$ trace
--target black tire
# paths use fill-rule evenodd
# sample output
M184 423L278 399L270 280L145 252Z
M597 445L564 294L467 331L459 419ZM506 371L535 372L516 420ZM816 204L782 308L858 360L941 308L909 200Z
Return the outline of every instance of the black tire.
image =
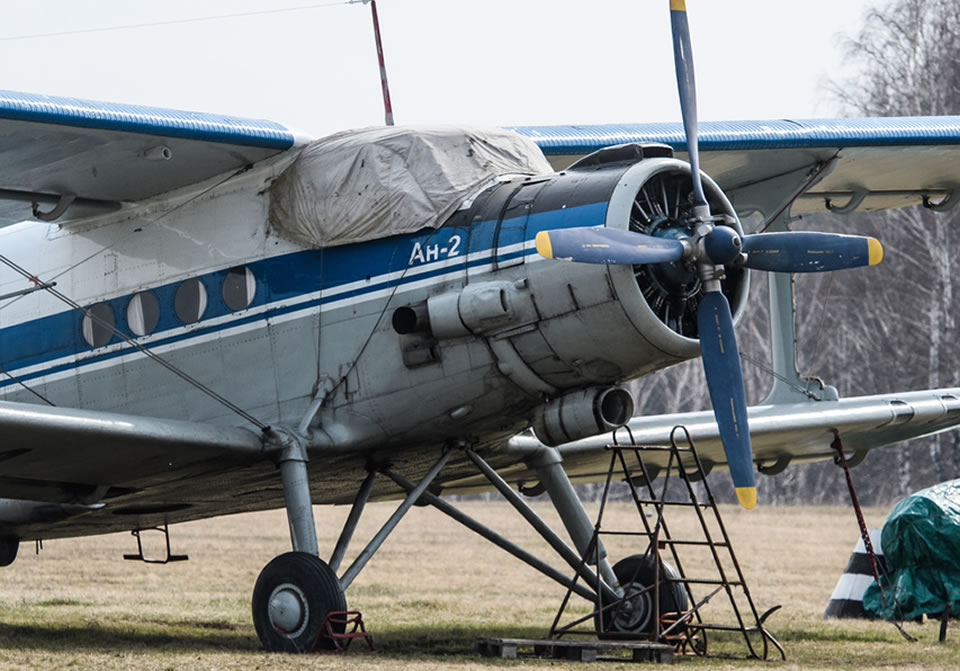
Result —
M611 609L595 619L598 636L602 638L622 638L636 634L654 634L657 620L652 617L654 600L653 590L648 590L632 600L630 611ZM632 555L621 560L612 567L621 587L638 591L655 583L656 570L654 557L646 555ZM680 577L675 569L664 561L661 566L661 576L659 600L659 613L684 612L688 609L688 600L683 584L672 580Z
M259 575L252 596L253 621L259 640L266 650L276 652L307 653L312 651L320 633L323 622L329 612L346 610L345 596L332 569L318 557L304 552L289 552L276 557L267 564ZM330 641L320 641L320 648L331 648ZM273 609L270 602L276 598ZM338 629L342 632L344 627L340 625Z
M0 537L0 567L5 567L11 565L17 557L20 542L19 539L12 537Z

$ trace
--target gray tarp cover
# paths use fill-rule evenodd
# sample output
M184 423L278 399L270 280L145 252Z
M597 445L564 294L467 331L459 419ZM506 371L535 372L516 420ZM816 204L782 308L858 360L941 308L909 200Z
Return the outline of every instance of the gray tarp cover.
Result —
M541 174L553 171L538 147L529 139L503 129L423 128L390 127L347 131L309 143L271 187L270 223L277 231L312 247L331 246L370 240L440 226L463 201L496 176L504 174Z

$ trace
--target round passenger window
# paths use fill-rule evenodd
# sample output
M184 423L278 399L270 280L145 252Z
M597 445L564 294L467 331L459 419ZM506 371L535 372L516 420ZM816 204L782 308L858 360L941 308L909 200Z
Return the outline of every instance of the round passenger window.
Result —
M256 284L254 276L251 270L244 266L232 268L225 276L222 287L222 294L224 302L231 311L237 311L247 308L253 301L256 289Z
M200 320L204 313L207 305L207 294L204 286L199 279L192 278L184 281L177 288L174 300L174 307L177 317L184 323L194 323Z
M97 303L87 308L82 321L82 333L85 341L92 347L102 347L110 341L113 334L114 320L113 312L106 303Z
M146 291L135 294L129 301L126 314L128 326L135 335L142 336L152 333L157 325L159 317L159 306L158 301L152 293Z

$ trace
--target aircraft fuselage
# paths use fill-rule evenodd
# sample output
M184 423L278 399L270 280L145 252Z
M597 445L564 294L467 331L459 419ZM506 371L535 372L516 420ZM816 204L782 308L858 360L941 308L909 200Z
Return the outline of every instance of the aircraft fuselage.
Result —
M576 389L610 386L696 356L698 342L665 326L649 308L630 267L546 262L536 252L532 241L538 231L573 226L627 226L634 197L653 172L684 169L685 164L661 158L583 168L544 176L503 178L467 202L441 228L354 244L311 250L282 237L268 225L268 185L284 165L269 161L232 180L96 219L61 226L29 223L0 230L2 250L41 282L56 282L57 291L111 322L115 328L265 423L297 427L310 410L319 408L311 425L314 446L348 449L422 445L456 439L475 444L498 440L527 426L536 407ZM231 410L141 354L132 344L42 290L7 300L0 310L0 350L8 377L0 381L0 399L37 402L34 390L56 405L227 424L243 423ZM24 290L31 282L5 268L0 275L0 295Z

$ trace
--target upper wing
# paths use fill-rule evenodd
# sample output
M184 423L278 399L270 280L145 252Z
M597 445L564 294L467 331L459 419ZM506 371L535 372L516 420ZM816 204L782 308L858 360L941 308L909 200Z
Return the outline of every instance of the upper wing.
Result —
M846 455L858 461L871 449L960 427L960 387L848 398L837 401L815 401L752 407L748 409L754 459L760 466L778 471L787 464L826 459L834 454L831 444L839 435ZM566 444L558 448L563 456L565 468L572 480L582 482L603 480L606 476L613 455L605 448L614 441L622 445L669 445L674 427L682 425L687 428L705 465L723 467L726 463L717 425L711 411L634 418L613 436L601 435ZM506 451L515 455L517 463L499 469L510 482L537 482L537 474L518 460L543 447L532 435L520 435L510 440ZM482 478L472 477L445 484L447 490L471 490L486 483ZM663 452L643 457L646 464L666 465L667 455ZM677 433L678 445L684 446L683 433Z
M219 115L4 91L0 95L0 225L32 218L32 203L47 204L42 210L48 212L65 196L75 197L70 216L80 216L109 210L126 201L138 201L237 169L293 147L298 141L294 133L277 123Z
M859 201L859 210L885 209L921 203L925 196L938 202L960 188L960 180L955 167L960 159L960 116L910 117L715 122L704 122L699 125L699 145L702 168L722 187L738 210L744 210L738 200L749 200L748 188L793 172L823 170L819 181L798 197L792 208L795 213L827 211L827 198L835 208ZM661 142L682 153L686 146L681 123L652 123L621 125L517 127L512 129L535 140L557 170L605 146L631 142Z

